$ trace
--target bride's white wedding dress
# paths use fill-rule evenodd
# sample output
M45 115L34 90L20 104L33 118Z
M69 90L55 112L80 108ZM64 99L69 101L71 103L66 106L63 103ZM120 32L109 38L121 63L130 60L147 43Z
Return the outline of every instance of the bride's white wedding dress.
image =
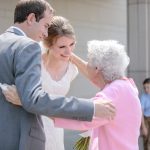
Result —
M71 63L69 63L67 71L63 77L58 81L56 81L51 78L51 76L45 69L42 64L42 85L44 90L48 93L52 95L61 95L65 96L69 90L70 88L70 84L73 79L77 76L78 72L78 70L76 66ZM46 146L45 150L64 150L64 130L61 128L55 128L52 120L45 116L42 116L42 117L44 128L45 133L46 137Z

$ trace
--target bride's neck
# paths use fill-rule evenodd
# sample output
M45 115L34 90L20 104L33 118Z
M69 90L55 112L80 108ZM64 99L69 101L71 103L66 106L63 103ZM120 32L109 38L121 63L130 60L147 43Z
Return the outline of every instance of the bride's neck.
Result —
M58 59L57 60L54 56L50 55L49 55L45 53L46 54L43 54L42 58L44 65L46 68L50 68L54 70L59 70L66 69L68 66L68 62L62 61Z
M50 55L44 54L42 56L43 64L45 68L50 75L53 80L58 81L62 78L67 71L68 67L68 62L58 60L52 56L51 58Z

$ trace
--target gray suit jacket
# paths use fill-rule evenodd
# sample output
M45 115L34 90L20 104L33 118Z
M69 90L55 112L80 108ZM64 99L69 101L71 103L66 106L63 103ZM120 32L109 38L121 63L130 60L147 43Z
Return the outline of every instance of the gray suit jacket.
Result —
M93 103L77 98L73 97L69 98L61 97L55 97L46 93L42 90L41 83L41 50L39 44L31 39L27 37L23 36L21 32L15 28L11 27L4 34L0 35L0 83L14 84L16 85L23 107L16 106L6 101L0 88L0 150L44 150L45 136L43 131L43 127L40 115L47 115L45 116L59 117L87 121L91 120L93 115L94 109Z

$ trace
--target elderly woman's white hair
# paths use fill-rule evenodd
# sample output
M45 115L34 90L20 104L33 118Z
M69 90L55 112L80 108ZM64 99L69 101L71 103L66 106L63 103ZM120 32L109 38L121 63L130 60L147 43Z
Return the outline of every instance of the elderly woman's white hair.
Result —
M104 77L107 81L112 81L118 79L119 79L125 76L125 71L130 61L129 57L128 57L123 45L119 44L118 41L113 40L109 40L103 41L94 40L88 42L88 61L91 66L96 67L101 71Z

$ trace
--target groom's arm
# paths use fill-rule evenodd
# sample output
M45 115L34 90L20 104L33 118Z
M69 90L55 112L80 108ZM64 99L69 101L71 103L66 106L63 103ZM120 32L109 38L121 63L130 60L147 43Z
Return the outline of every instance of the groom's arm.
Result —
M15 56L14 66L15 70L15 82L17 89L18 92L21 99L21 102L25 110L32 113L38 114L55 117L59 117L78 120L88 121L92 120L93 115L94 111L94 106L93 102L73 97L69 98L61 97L55 97L51 95L49 95L42 90L41 81L41 51L40 47L37 42L30 41L30 43L28 43L24 44Z

